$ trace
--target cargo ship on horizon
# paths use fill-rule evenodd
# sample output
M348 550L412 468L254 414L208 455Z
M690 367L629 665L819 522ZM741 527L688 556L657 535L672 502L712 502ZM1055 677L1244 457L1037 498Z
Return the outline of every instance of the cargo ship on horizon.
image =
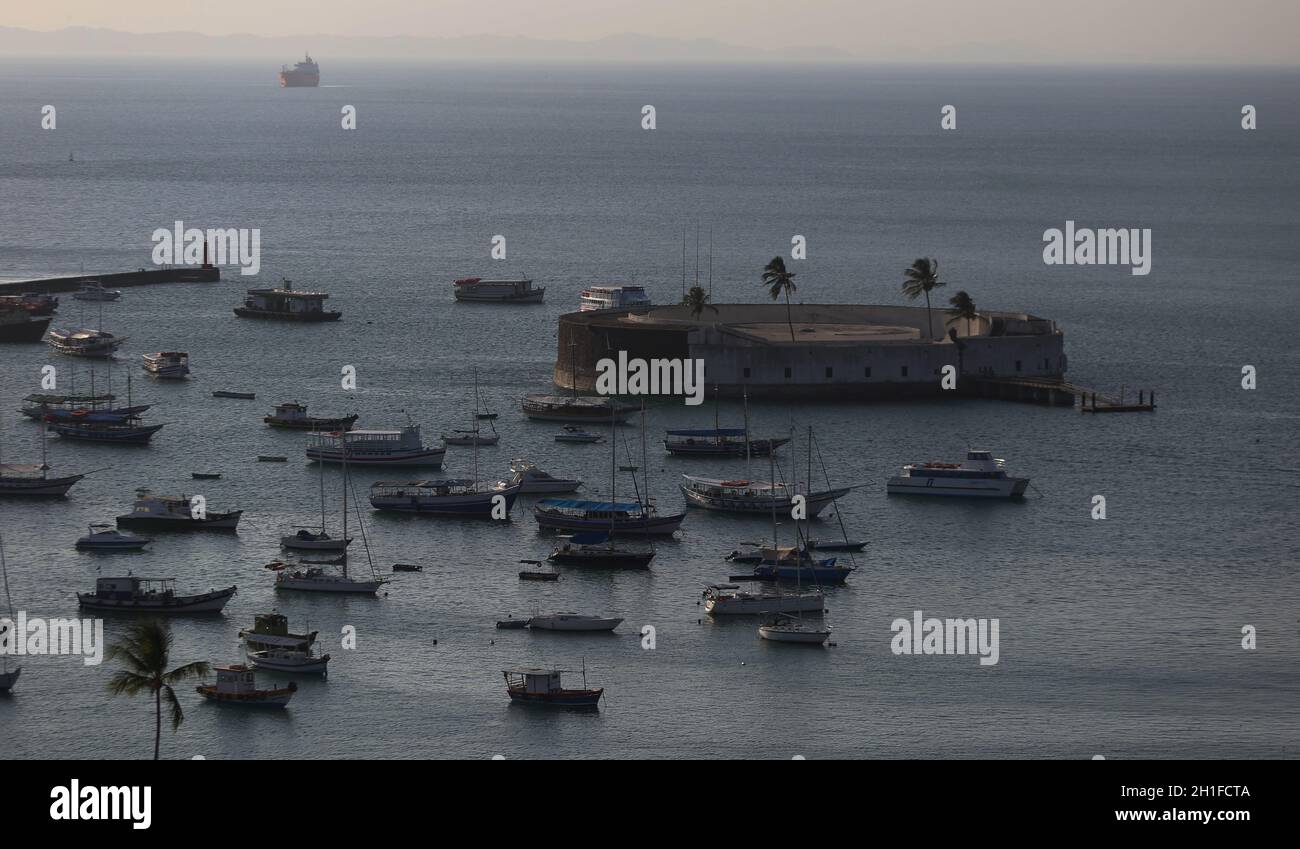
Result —
M282 66L279 76L280 87L318 87L320 80L319 65L311 58L309 54L305 54L305 60L297 63L291 70L287 65Z

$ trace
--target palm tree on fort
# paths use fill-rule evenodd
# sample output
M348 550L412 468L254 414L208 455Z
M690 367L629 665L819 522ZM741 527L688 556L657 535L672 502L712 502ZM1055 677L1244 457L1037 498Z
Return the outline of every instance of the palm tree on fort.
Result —
M952 307L953 317L946 323L950 324L965 318L967 333L969 337L971 327L970 322L979 316L975 303L966 291L960 290L948 301Z
M171 685L179 683L188 678L205 676L211 671L207 662L193 662L168 671L169 659L173 639L170 627L160 621L151 619L132 623L123 639L109 648L108 658L120 660L125 668L116 672L109 681L108 688L112 695L135 695L143 692L152 696L155 703L155 736L154 759L159 760L163 701L165 700L170 710L173 733L179 728L184 718L182 708Z
M792 322L790 296L797 289L794 281L795 273L787 271L783 259L779 255L767 264L762 275L762 282L768 288L770 296L773 300L777 300L784 294L787 308L787 322L789 327L792 342L796 341Z
M716 306L710 303L711 296L698 284L691 287L682 300L681 304L688 307L693 317L698 320L705 309L711 309L716 315L719 311Z
M909 268L905 269L905 279L902 286L902 292L908 299L914 300L924 293L926 299L927 317L927 335L932 336L930 292L934 289L944 285L944 282L938 279L938 261L926 258L917 258Z

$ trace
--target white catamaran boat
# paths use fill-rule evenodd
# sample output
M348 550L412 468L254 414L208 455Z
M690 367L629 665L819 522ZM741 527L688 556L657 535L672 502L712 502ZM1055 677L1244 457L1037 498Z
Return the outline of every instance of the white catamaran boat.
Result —
M422 442L419 425L409 425L399 429L367 430L353 430L345 432L315 433L310 435L306 453L308 459L317 462L342 463L346 448L347 462L351 465L424 467L441 468L445 454L445 448L425 446Z
M999 498L1021 498L1030 482L1028 478L1011 477L1004 471L1004 460L993 458L990 451L970 450L965 462L959 464L935 462L906 464L901 475L890 478L887 485L887 494Z

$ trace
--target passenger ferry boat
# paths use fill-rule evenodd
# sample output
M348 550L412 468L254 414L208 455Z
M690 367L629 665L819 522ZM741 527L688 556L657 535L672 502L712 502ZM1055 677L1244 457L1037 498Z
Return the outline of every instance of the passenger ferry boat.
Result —
M529 394L522 399L522 411L529 418L535 420L588 424L603 424L624 423L629 415L640 407L618 403L611 398L603 396L592 396Z
M570 531L582 531L650 535L670 535L679 529L686 514L661 515L653 505L644 505L640 502L607 502L560 499L543 499L534 507L534 514L540 528Z
M705 611L711 615L757 615L777 613L821 612L824 607L824 595L820 592L785 593L771 590L743 591L736 584L716 584L707 586L702 595Z
M769 514L773 511L789 514L795 493L792 487L782 482L738 480L719 480L683 474L682 490L689 506L727 512ZM806 497L807 518L814 518L836 499L850 493L848 487L802 494Z
M97 578L95 593L77 593L80 607L84 609L112 612L145 613L159 615L220 612L237 590L235 586L190 596L176 595L173 578L157 579L127 576L125 577Z
M127 341L127 337L119 337L106 331L87 328L57 328L50 331L47 344L55 350L66 355L90 358L111 358L118 347Z
M345 430L351 427L357 419L358 415L314 417L307 415L307 406L295 401L277 404L273 413L263 418L264 423L273 427L317 431L332 431Z
M320 73L319 65L306 53L304 61L298 62L292 69L283 64L278 76L281 87L319 87Z
M325 322L336 321L341 318L341 312L325 310L323 302L331 296L325 293L295 290L289 287L289 281L285 280L283 289L250 289L242 306L234 308L235 314L241 317L304 322Z
M515 485L499 488L495 485L464 479L447 480L381 481L372 484L370 491L370 503L376 510L420 514L491 518L497 496L504 497L507 518L519 493L519 486Z
M581 291L580 300L580 311L590 311L648 306L653 304L643 286L631 285L621 286L591 286Z
M316 462L343 463L346 448L346 460L349 465L442 467L446 448L426 446L422 443L419 425L409 425L399 429L352 430L345 432L324 432L311 434L306 450L306 458Z
M935 462L906 464L901 475L890 478L887 485L887 494L1002 498L1022 498L1030 480L1026 478L1011 477L1004 471L1004 460L993 458L990 451L970 450L965 462L959 464Z
M789 437L760 439L749 439L747 430L740 428L667 430L664 442L666 450L671 454L687 456L727 456L731 457L756 456L765 456L790 441Z
M579 707L597 707L604 688L587 688L584 670L583 689L567 689L562 686L562 670L530 668L503 670L507 686L507 691L512 702L541 705Z
M502 303L542 303L546 287L533 288L532 281L526 278L517 281L503 280L484 280L475 276L454 281L454 296L456 301Z
M196 691L205 698L216 703L253 707L285 708L297 690L297 686L293 681L283 688L257 689L253 667L242 664L215 666L216 684L197 684Z
M302 634L293 634L289 632L288 617L282 614L272 612L255 615L253 628L239 630L239 636L250 650L275 649L285 649L305 651L316 641L318 631Z
M142 368L152 376L162 379L185 379L190 373L188 362L188 352L159 352L142 355Z
M207 511L202 518L195 518L190 497L184 496L155 496L147 488L136 491L136 499L132 513L117 516L116 522L119 527L167 530L235 530L244 511L224 512Z

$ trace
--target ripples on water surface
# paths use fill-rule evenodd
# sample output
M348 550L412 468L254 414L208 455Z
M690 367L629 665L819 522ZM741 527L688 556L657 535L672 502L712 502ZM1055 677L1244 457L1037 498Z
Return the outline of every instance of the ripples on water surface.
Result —
M1293 73L905 71L882 69L612 69L347 66L322 60L331 89L279 90L272 67L0 63L0 277L134 269L148 263L151 230L173 224L262 228L262 275L214 284L133 289L102 311L105 328L130 337L112 377L118 392L143 351L188 349L195 375L185 386L135 381L135 394L166 427L147 450L50 443L58 471L110 467L79 484L68 502L0 504L15 605L35 615L68 615L100 570L173 575L183 588L240 585L223 617L177 622L175 660L238 660L237 630L277 603L297 627L321 628L334 659L328 682L307 681L285 714L226 711L185 696L187 723L163 745L172 757L510 757L1295 756L1299 743L1296 378L1297 81ZM646 573L566 572L555 585L518 582L518 560L548 553L523 500L508 525L366 516L376 563L423 562L423 574L397 574L385 599L275 597L265 564L290 525L314 521L318 478L301 457L302 436L259 423L276 400L303 399L318 413L356 409L368 427L418 420L429 437L467 422L475 366L503 440L480 454L484 477L496 479L517 455L608 495L608 446L557 446L552 425L523 421L516 399L549 384L557 314L574 309L583 284L637 281L662 303L680 295L682 228L698 221L714 243L713 291L721 302L759 299L761 266L798 232L809 239L796 298L811 302L898 303L901 271L916 255L940 256L945 277L987 309L1024 309L1062 324L1075 383L1159 389L1157 414L1102 416L996 402L753 406L755 432L798 434L812 425L835 483L866 482L840 505L851 535L872 540L848 586L828 593L836 648L806 650L759 641L752 621L709 621L696 604L702 585L734 571L720 556L771 531L765 521L695 512ZM107 697L110 669L67 658L27 658L19 692L0 702L5 751L16 757L148 757L152 716L146 701ZM167 536L141 556L91 557L71 547L86 525L126 511L138 486L169 493L202 491L212 509L247 510L238 535ZM1023 505L887 500L883 480L906 460L959 458L971 439L1035 481ZM1042 266L1041 232L1069 218L1090 226L1153 228L1154 271ZM920 607L927 615L1001 618L1001 663L981 668L974 657L894 657L889 622ZM499 670L517 664L577 666L609 695L599 715L510 708ZM329 291L345 316L340 325L301 327L237 320L230 311L245 287L282 278ZM5 458L38 457L37 428L14 413L52 355L39 345L0 350ZM649 411L651 488L665 507L683 471L734 477L744 462L686 462L661 454L663 428L711 425L712 411L667 404ZM525 273L549 288L545 305L512 309L453 304L447 283L458 276ZM618 637L494 631L495 619L557 608L626 616ZM937 132L939 106L958 105L959 131ZM1238 129L1241 103L1260 108L1260 131ZM212 400L212 389L257 391L255 402ZM450 449L448 472L469 473L470 450ZM344 653L331 635L354 624L359 648ZM508 261L488 263L492 235L508 237ZM358 392L338 390L341 365L358 367ZM39 130L39 107L57 104L58 130ZM357 106L359 130L339 130L341 105ZM1241 365L1258 367L1259 390L1239 389ZM657 106L659 130L638 128L643 104ZM1107 495L1109 519L1089 519L1092 495ZM1259 649L1240 649L1242 625L1259 628ZM655 625L658 649L642 651L637 631ZM621 429L639 463L639 427ZM221 471L222 481L191 482L191 471ZM288 464L257 464L258 454L287 454ZM82 308L65 296L63 317L76 320Z

